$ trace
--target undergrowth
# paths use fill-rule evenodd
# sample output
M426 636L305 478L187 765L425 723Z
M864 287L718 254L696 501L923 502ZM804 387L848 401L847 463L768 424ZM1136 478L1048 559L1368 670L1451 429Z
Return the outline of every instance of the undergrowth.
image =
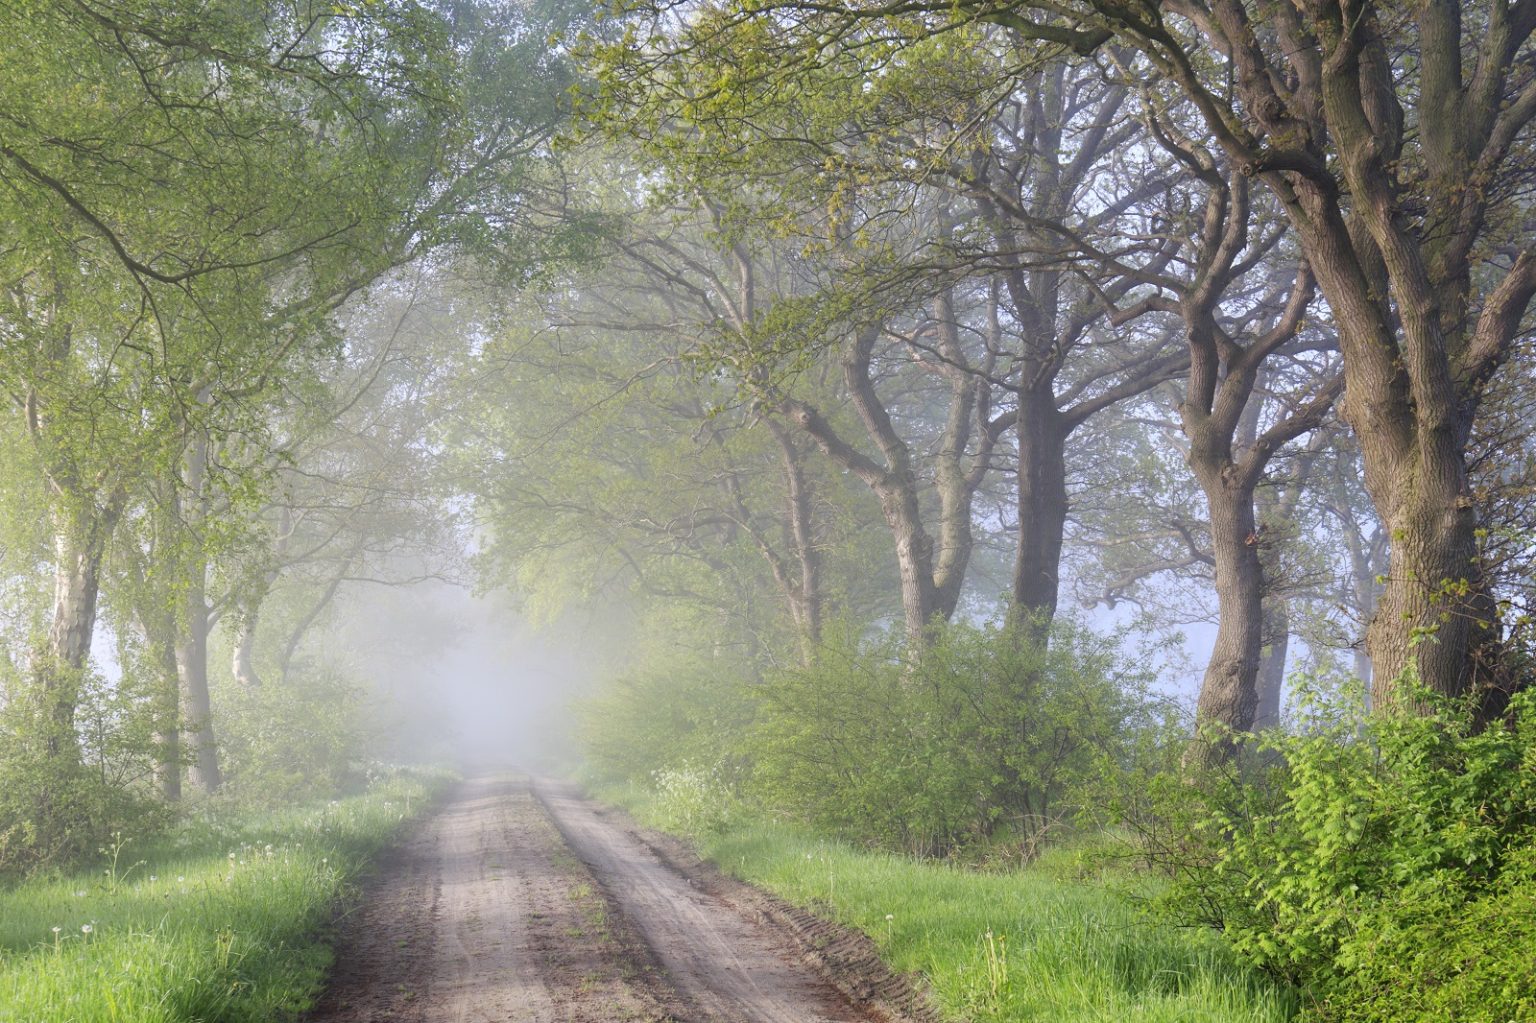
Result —
M323 981L331 954L325 942L336 908L363 869L405 822L425 810L448 780L446 774L414 771L377 778L362 795L258 816L231 814L199 817L161 840L140 846L119 838L101 851L101 861L91 872L29 881L0 893L0 1020L58 1023L273 1023L294 1018L311 1004Z

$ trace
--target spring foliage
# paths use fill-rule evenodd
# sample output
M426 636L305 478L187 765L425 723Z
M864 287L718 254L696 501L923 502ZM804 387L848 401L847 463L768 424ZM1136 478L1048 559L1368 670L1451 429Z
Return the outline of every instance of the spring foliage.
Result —
M1218 771L1197 781L1164 776L1151 815L1138 815L1151 855L1173 878L1162 907L1177 920L1217 926L1244 958L1300 985L1310 996L1308 1018L1335 1022L1536 1019L1536 964L1530 953L1536 932L1536 728L1530 724L1536 693L1518 694L1511 719L1474 730L1464 707L1422 694L1431 713L1364 714L1361 701L1335 697L1313 703L1312 725L1296 733L1268 735L1259 746L1260 763Z
M1077 797L1094 778L1121 769L1135 754L1138 735L1163 727L1163 707L1148 694L1149 676L1123 665L1111 641L1059 624L1048 648L1002 626L958 623L935 627L920 658L895 634L862 639L846 634L826 644L807 666L776 671L760 682L742 683L721 663L698 662L628 677L587 707L589 747L598 769L611 779L636 781L694 792L703 782L812 825L853 839L923 855L940 855L1005 834L1033 850L1046 832L1074 815Z

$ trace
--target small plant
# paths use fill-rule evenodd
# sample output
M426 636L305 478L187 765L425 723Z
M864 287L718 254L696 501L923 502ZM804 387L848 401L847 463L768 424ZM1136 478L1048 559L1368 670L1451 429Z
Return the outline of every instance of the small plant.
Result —
M723 832L737 814L740 802L718 767L702 768L687 761L676 767L657 770L651 775L655 791L654 811L656 822L662 828L694 836Z
M109 894L115 894L133 871L146 865L144 860L139 860L125 868L120 867L123 849L128 845L130 840L119 830L113 832L109 844L98 849L98 854L108 857L108 865L103 872L107 878L107 889Z
M759 707L747 747L753 764L748 784L752 796L819 829L919 856L948 856L985 847L1012 847L1015 859L1033 860L1075 812L1086 787L1132 760L1143 733L1161 724L1160 703L1148 694L1149 676L1122 663L1113 642L1061 623L1047 644L1009 624L951 623L932 627L930 643L917 658L901 636L833 638L808 667L787 670L758 691Z
M1009 989L1009 966L1006 935L988 929L983 936L983 948L985 968L987 1007L995 1014L1000 1012Z

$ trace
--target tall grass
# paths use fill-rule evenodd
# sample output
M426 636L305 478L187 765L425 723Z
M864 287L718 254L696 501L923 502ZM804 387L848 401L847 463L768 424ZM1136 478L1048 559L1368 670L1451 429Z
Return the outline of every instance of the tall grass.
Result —
M411 772L375 782L364 795L283 812L193 821L165 840L141 846L121 839L103 853L102 863L90 873L26 883L0 893L0 1020L18 1023L272 1023L297 1017L317 995L331 957L324 940L337 905L359 873L403 824L424 809L447 781L446 775Z
M939 1008L953 1018L972 1020L1143 1023L1278 1023L1293 1015L1294 997L1282 987L1235 962L1213 935L1170 929L1148 920L1122 896L1099 886L1061 880L1039 870L988 873L852 848L772 825L754 825L706 840L703 851L730 873L763 885L793 903L816 909L871 936L894 969L927 977Z

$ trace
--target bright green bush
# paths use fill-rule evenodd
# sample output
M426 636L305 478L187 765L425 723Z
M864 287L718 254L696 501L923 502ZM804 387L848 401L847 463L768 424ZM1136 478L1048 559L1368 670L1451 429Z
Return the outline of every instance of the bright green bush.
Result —
M581 737L589 766L600 783L653 784L657 772L682 769L711 771L732 787L739 779L743 766L741 747L752 713L746 669L739 661L680 650L671 656L613 681L601 692L578 706Z
M1000 625L953 624L934 628L929 646L916 657L899 637L829 643L812 666L783 673L757 690L758 710L749 744L753 767L751 783L760 803L781 808L817 828L921 855L942 854L1005 831L1033 849L1039 837L1074 812L1073 792L1103 772L1121 770L1138 734L1157 723L1156 703L1146 693L1150 678L1118 661L1113 642L1065 624L1054 629L1048 648Z
M291 682L277 681L250 690L225 681L217 693L220 754L229 796L244 801L276 806L329 795L358 783L371 745L370 697L359 687L333 671L319 669Z
M0 678L0 692L8 692L12 699L0 705L0 877L59 868L94 852L116 831L148 836L171 824L174 812L157 799L148 783L156 751L144 698L126 683L112 688L92 672L81 672L77 684L78 700L74 725L69 727L39 711L27 681ZM79 756L57 756L56 750L75 750Z
M1150 855L1168 869L1173 881L1163 907L1180 920L1216 925L1242 957L1298 984L1312 995L1314 1018L1336 1021L1526 1020L1536 1018L1532 979L1536 966L1536 855L1536 724L1536 692L1516 695L1510 720L1474 729L1468 709L1421 694L1431 713L1364 714L1359 699L1337 698L1313 705L1312 725L1298 734L1266 736L1251 764L1231 766L1199 778L1164 777L1156 816L1140 818Z
M1407 885L1370 913L1371 928L1356 928L1340 947L1336 980L1323 992L1323 1000L1311 1015L1331 1023L1376 1023L1380 1021L1461 1021L1465 1023L1513 1023L1536 1020L1536 846L1513 851L1495 881L1479 890L1441 870L1435 877Z

